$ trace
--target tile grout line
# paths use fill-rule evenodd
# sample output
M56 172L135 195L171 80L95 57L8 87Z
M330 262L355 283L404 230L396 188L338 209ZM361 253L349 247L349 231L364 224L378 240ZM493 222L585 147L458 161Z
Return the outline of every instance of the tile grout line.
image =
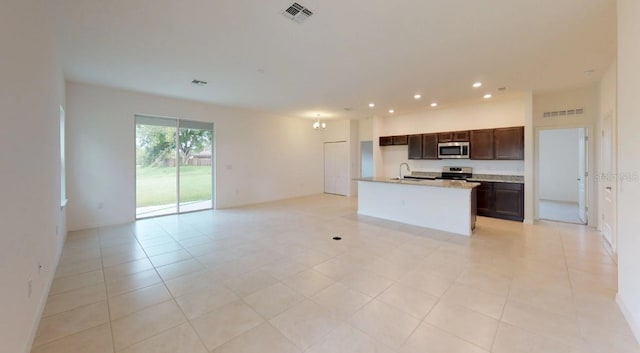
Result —
M102 268L103 278L105 289L106 301L107 307L107 311L109 320L108 325L109 323L110 336L111 334L112 351L115 353L116 349L115 338L111 317L110 301L107 289L106 278L104 272L104 263L102 257L102 253L103 251L101 238L100 233L100 227L97 231L98 235L99 247L100 253L100 257Z

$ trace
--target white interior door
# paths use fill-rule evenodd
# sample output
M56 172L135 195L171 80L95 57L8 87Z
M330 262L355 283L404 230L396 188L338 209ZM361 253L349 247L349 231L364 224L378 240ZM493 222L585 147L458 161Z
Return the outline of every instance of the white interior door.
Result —
M613 250L616 251L616 231L615 227L616 207L615 193L616 181L615 174L616 176L615 151L614 118L613 113L608 113L605 117L603 122L602 139L602 172L599 176L599 186L602 197L602 204L601 208L602 216L602 223L601 227L604 237L610 244Z
M347 196L349 192L349 151L347 142L343 141L338 142L328 142L324 144L324 169L325 193L341 195Z
M580 128L578 132L578 173L577 177L578 195L578 215L583 224L587 224L587 194L586 190L587 168L587 149L588 147L586 129Z

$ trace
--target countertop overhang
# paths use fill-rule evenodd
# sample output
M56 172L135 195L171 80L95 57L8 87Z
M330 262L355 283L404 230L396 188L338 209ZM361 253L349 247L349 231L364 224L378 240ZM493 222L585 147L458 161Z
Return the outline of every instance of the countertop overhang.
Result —
M383 177L371 177L367 178L360 178L355 180L359 181L372 182L408 185L428 186L435 187L451 188L466 189L472 189L481 185L480 183L474 182L470 182L454 180L439 180L417 179L403 179Z

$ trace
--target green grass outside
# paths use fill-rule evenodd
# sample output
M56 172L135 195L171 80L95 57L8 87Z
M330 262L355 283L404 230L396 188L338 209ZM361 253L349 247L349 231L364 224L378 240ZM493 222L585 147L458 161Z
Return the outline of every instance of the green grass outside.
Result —
M141 207L170 204L176 202L176 169L173 167L143 167L137 166L136 171L136 207ZM180 166L181 202L185 202L210 200L212 194L211 189L212 179L210 166L194 167L196 166Z

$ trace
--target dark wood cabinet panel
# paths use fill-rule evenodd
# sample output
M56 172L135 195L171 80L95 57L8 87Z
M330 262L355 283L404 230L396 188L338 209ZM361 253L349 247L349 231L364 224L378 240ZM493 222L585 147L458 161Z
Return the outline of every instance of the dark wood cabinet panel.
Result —
M512 220L519 221L523 221L524 217L524 185L516 183L486 182L482 182L477 189L477 215Z
M477 214L483 216L491 216L493 187L492 183L481 183L481 185L475 189L477 189Z
M379 146L400 145L407 145L408 143L408 136L406 135L397 135L395 136L380 136L379 139Z
M500 183L494 183L494 194L495 214L499 217L514 220L522 221L524 217L524 184Z
M474 130L470 131L470 159L487 160L494 159L494 138L493 129L487 129L483 130Z
M469 131L456 131L452 133L453 135L453 142L467 142L470 140Z
M468 142L469 140L469 131L453 131L451 132L444 132L438 133L438 141L439 143L450 142Z
M470 142L470 150L469 157L473 160L524 160L524 126L514 127L476 130L468 131L458 131L409 135L379 136L379 146L400 145L409 145L409 159L438 159L437 146L438 143L452 142ZM418 154L419 149L422 151L420 157ZM422 135L422 140L418 139Z
M512 127L510 128L502 128L494 129L494 147L495 159L502 160L524 160L524 127Z
M423 141L422 139L423 135L409 135L408 138L408 159L422 159L422 149Z
M408 136L406 135L400 135L396 136L392 136L392 144L395 145L407 145L408 143Z
M422 134L422 159L438 159L438 134Z
M390 136L380 136L379 139L379 146L387 146L392 145L392 137Z
M452 142L453 142L453 132L443 132L437 134L437 138L439 143Z

